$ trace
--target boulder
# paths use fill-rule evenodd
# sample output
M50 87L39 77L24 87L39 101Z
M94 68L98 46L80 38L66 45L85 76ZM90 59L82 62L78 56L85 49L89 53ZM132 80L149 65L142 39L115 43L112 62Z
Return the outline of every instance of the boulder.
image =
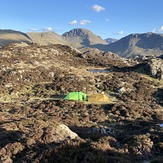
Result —
M79 138L77 134L69 129L66 125L62 124L61 124L57 126L56 133L62 137L66 138L67 137L71 138L72 139Z
M149 68L149 72L151 76L161 80L163 79L163 60L158 58L153 58L149 60L147 64Z

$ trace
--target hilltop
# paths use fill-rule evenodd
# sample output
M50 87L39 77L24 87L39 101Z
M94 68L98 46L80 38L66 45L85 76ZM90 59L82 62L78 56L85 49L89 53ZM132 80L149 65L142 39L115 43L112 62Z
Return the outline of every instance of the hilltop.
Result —
M77 29L70 30L70 31L63 34L62 36L64 36L65 40L72 46L76 48L87 47L91 46L92 45L100 44L104 45L108 43L107 42L101 38L102 37L96 35L90 31L86 29L76 28Z

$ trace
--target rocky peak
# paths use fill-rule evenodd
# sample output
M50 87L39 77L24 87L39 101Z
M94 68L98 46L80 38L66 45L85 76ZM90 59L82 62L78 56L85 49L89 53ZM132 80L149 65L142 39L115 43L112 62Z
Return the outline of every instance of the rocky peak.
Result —
M80 36L84 37L82 36L87 36L89 32L92 32L90 31L85 29L79 28L75 28L77 29L70 30L70 31L63 34L63 36L64 36L67 37L65 36L71 37Z

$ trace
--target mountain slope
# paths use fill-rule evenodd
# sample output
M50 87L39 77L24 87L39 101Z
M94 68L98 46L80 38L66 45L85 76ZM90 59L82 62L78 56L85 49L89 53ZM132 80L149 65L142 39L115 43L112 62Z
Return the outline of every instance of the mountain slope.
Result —
M90 45L101 44L107 44L107 42L105 41L100 37L96 35L90 31L86 29L82 28L75 28L77 29L73 29L68 32L67 32L62 35L67 42L69 42L70 45L76 48L85 47L89 47Z
M143 56L160 56L163 52L163 35L154 33L145 33L141 34L132 34L125 37L121 39L116 42L109 44L103 47L103 50L107 51L111 51L121 56L122 57L126 57Z
M22 32L13 30L4 30L0 29L0 47L13 43L17 43L24 42L28 44L31 44L32 42L31 38L26 34Z
M26 34L28 34L28 35L33 41L35 43L43 45L56 44L68 44L63 38L62 36L54 32L31 32Z

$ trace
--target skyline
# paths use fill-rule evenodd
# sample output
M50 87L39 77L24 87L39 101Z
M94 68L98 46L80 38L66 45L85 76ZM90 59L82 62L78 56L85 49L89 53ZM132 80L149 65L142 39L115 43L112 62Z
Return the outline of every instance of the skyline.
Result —
M53 31L60 35L71 30L75 28L84 28L89 30L104 39L108 38L112 38L119 39L133 33L146 33L148 32L163 33L163 12L162 8L163 4L160 0L144 0L143 2L140 0L125 0L121 1L117 0L71 0L62 0L58 1L50 0L43 1L33 0L24 1L20 0L2 0L0 8L0 17L1 21L0 25L0 29L10 29L19 31L27 33L28 32L36 32Z

